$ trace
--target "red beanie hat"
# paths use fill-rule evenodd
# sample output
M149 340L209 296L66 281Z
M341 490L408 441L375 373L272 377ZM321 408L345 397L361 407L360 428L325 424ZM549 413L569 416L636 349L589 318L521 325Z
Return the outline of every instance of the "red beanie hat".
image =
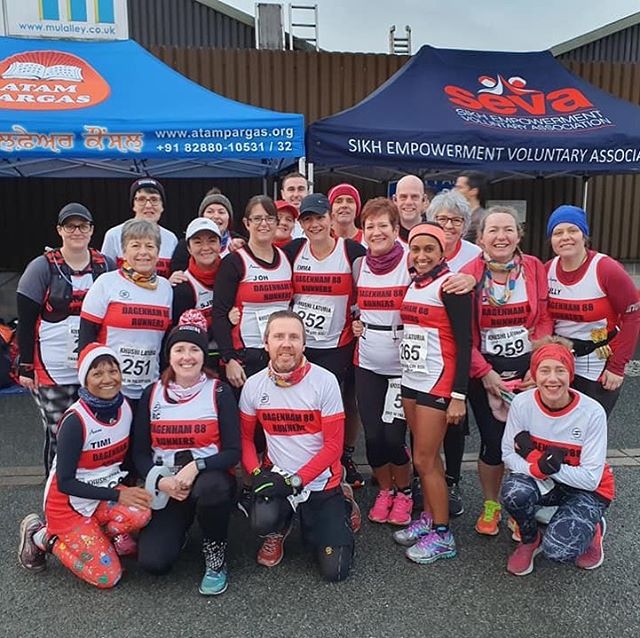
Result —
M332 207L336 198L340 196L348 195L352 197L356 204L356 217L359 217L361 210L361 198L358 190L350 184L346 183L342 183L337 185L330 189L328 196L329 201Z
M570 381L573 381L575 373L575 360L572 352L566 346L556 343L550 343L544 345L533 352L530 365L531 375L534 381L536 380L537 369L542 361L546 359L550 359L561 362L569 371Z
M109 355L119 364L116 353L112 349L105 345L97 342L93 342L84 347L79 356L78 365L78 377L81 386L86 387L86 378L89 370L94 361L99 357L105 355Z

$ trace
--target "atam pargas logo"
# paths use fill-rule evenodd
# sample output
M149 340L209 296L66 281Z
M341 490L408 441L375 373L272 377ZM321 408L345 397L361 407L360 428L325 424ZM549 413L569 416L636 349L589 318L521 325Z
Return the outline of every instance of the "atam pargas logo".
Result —
M0 61L0 109L35 110L67 110L85 108L98 104L106 99L110 93L110 86L95 69L81 58L66 52L49 50L21 52Z
M478 82L482 87L475 92L456 85L448 85L443 88L451 103L458 107L505 116L525 115L530 116L544 116L560 114L568 114L587 109L593 108L593 105L580 90L572 87L561 88L546 93L540 90L527 88L527 80L519 76L512 76L506 79L500 73L496 77L485 75L479 77Z

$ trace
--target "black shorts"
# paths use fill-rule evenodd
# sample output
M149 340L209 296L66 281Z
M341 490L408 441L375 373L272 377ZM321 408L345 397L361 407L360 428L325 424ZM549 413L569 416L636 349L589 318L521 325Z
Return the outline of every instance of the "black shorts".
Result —
M302 536L305 541L315 548L343 546L353 546L354 538L350 523L350 506L343 493L340 486L327 491L312 492L308 500L298 506Z
M443 411L446 411L450 402L450 398L441 397L430 393L426 393L412 389L402 385L401 388L401 396L406 399L415 400L417 405L431 408Z

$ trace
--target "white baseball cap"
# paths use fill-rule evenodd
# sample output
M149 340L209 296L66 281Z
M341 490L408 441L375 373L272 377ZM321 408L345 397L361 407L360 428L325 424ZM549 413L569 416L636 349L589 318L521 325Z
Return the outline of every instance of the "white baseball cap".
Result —
M186 230L186 239L187 241L200 231L208 231L214 233L222 241L222 234L217 224L209 218L203 217L198 217L190 222Z

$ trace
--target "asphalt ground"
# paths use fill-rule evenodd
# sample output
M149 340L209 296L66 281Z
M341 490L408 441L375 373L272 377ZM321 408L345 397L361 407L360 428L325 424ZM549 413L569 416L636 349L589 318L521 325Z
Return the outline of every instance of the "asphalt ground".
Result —
M17 533L20 520L27 512L40 510L42 485L12 486L0 475L0 636L122 637L207 636L298 637L343 636L376 637L396 636L543 637L567 636L596 637L640 636L640 578L640 524L637 495L640 491L640 467L615 467L618 495L608 514L604 566L592 572L556 565L538 556L534 573L518 579L505 572L506 559L514 545L505 529L495 538L479 537L472 529L481 498L475 472L465 471L463 485L467 513L453 522L459 553L458 558L423 567L408 562L391 538L392 527L365 522L356 542L356 564L351 578L342 584L323 583L296 530L288 539L283 564L269 571L254 562L258 543L243 517L233 515L229 549L230 587L222 597L207 600L196 592L202 572L198 529L193 530L182 557L170 575L156 578L142 572L134 561L127 561L123 581L112 591L97 591L75 578L50 556L47 572L32 575L17 564ZM6 478L16 468L39 465L41 437L38 415L28 395L0 399L0 469ZM640 432L637 427L640 379L629 377L611 421L609 448L640 448ZM371 505L376 491L369 486L355 493L364 513ZM468 450L477 450L477 436L470 436Z

